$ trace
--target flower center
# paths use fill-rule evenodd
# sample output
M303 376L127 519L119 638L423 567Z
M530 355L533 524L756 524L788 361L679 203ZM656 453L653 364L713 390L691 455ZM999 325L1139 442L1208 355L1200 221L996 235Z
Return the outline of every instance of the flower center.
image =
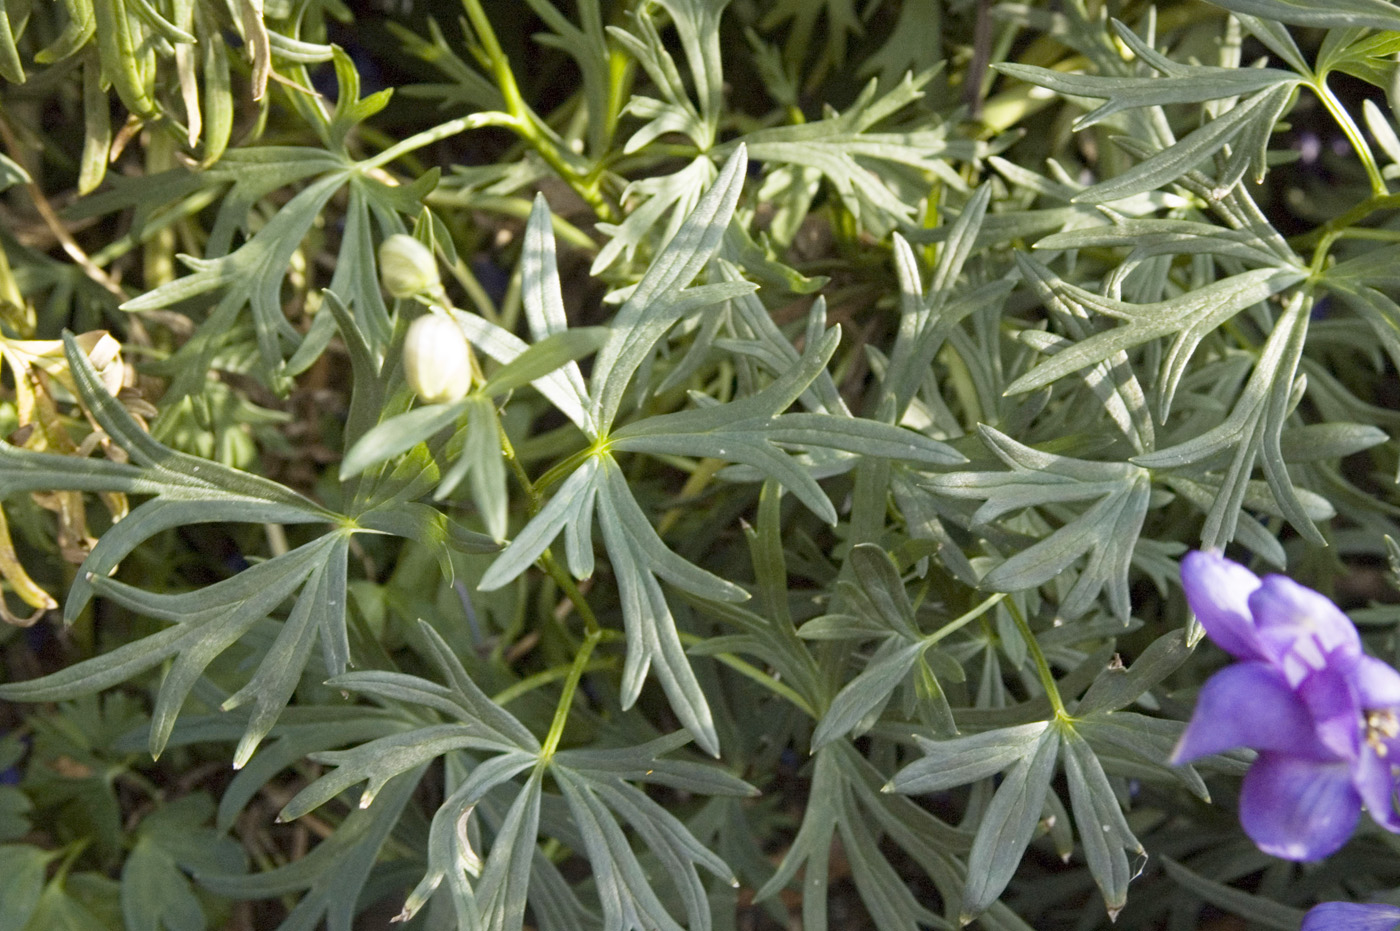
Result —
M1366 742L1376 753L1380 757L1385 757L1389 751L1384 741L1400 736L1400 719L1392 709L1367 710L1365 717Z

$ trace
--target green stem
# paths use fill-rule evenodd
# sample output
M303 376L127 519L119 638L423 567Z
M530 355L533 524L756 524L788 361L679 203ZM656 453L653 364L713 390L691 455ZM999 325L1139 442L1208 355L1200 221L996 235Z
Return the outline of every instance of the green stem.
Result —
M1385 197L1389 191L1373 155L1359 128L1341 103L1327 85L1324 78L1320 76L1309 84L1347 137L1362 162L1370 181L1374 197Z
M538 492L542 494L554 485L575 471L591 456L595 455L599 451L595 445L576 452L549 469L543 474L535 487Z
M1337 234L1361 222L1377 211L1400 208L1400 195L1386 194L1372 197L1328 221L1321 226L1289 243L1293 248L1309 248L1320 242L1327 236Z
M368 171L385 165L410 152L465 131L492 125L518 130L518 119L511 115L495 111L486 111L473 114L443 123L414 135L370 158L357 163L361 171Z
M550 550L546 548L537 561L566 595L583 621L590 637L597 636L602 629L591 607L570 574L554 557ZM520 463L503 425L497 417L498 434L502 451L516 479L528 497L527 507L531 517L538 513L543 503L542 486L535 486Z
M820 716L803 696L791 687L732 653L718 653L711 656L715 659L770 691L784 698L815 720ZM692 645L705 642L703 638L693 634L680 633L682 642L687 645Z
M539 560L540 564L570 600L579 616L583 619L588 636L600 635L603 629L583 594L572 577L554 557L552 551L545 549Z
M532 517L539 512L543 502L542 493L531 481L518 459L504 426L499 417L496 417L499 440L502 452L514 476L528 497L528 507L529 513Z
M564 731L577 687L588 665L588 661L594 648L601 638L601 631L595 628L589 631L571 667L539 758L541 763L547 763L555 754Z
M931 646L979 617L1007 597L1005 593L998 593L991 596L969 611L945 625L923 640L925 647Z
M463 5L472 28L481 44L492 71L495 81L503 96L508 111L517 118L528 109L516 83L508 60L484 11L479 0L464 0Z
M572 663L568 666L556 666L519 680L491 697L491 701L498 706L504 706L527 693L569 675L574 667ZM600 671L616 665L616 659L611 656L589 662L584 672Z
M1058 718L1067 719L1069 715L1060 693L1052 671L1031 629L1013 600L1007 600L1006 605L1021 636L1032 656L1037 668L1038 676L1055 713Z
M510 127L525 141L592 207L599 218L608 222L617 222L620 218L614 208L601 194L599 177L587 167L577 164L548 126L543 123L526 102L520 91L509 62L481 5L480 0L463 0L467 16L487 58L495 81L503 96L507 111L514 120Z

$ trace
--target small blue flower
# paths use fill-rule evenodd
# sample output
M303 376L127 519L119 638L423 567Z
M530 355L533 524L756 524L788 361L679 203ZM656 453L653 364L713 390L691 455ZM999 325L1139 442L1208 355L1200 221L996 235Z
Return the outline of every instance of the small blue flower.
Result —
M1386 905L1375 905L1329 902L1314 907L1305 916L1300 931L1394 931L1400 922L1400 908Z
M1182 561L1182 578L1188 601L1211 640L1241 661L1217 673L1203 686L1193 717L1173 755L1173 763L1186 763L1207 755L1245 746L1260 752L1241 786L1240 815L1245 832L1265 852L1288 860L1316 860L1333 853L1350 837L1364 806L1378 824L1400 833L1395 799L1400 739L1400 672L1363 653L1358 633L1348 618L1327 598L1282 576L1259 577L1215 552L1192 552Z

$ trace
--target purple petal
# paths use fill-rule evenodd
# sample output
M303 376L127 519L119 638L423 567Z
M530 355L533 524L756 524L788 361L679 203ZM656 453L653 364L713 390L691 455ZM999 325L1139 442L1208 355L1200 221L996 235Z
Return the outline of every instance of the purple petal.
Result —
M1259 579L1245 567L1226 559L1217 552L1193 551L1185 556L1181 563L1181 577L1188 603L1212 641L1241 660L1265 659L1266 655L1258 639L1248 602L1249 597L1260 585Z
M1240 818L1245 832L1263 852L1284 859L1299 861L1311 861L1326 857L1341 847L1352 833L1359 818L1361 801L1351 781L1350 767L1345 763L1320 763L1274 753L1262 753L1244 777L1240 802Z
M1400 833L1400 813L1397 813L1395 801L1396 779L1389 754L1382 756L1368 746L1361 749L1360 757L1353 767L1353 782L1370 817L1378 824L1392 832Z
M1350 670L1345 667L1330 666L1311 674L1297 686L1297 693L1310 712L1316 738L1333 752L1335 758L1356 760L1360 751L1363 716L1355 687L1350 677Z
M1300 931L1392 931L1400 921L1400 909L1392 906L1329 902L1317 906L1310 910L1304 918Z
M1248 598L1260 642L1270 657L1281 664L1292 683L1298 683L1310 672L1334 662L1353 663L1362 655L1359 636L1353 623L1326 597L1283 576L1269 575Z
M1277 751L1291 756L1333 761L1338 757L1317 739L1314 720L1303 700L1288 685L1280 671L1265 662L1238 663L1217 672L1201 690L1192 719L1172 757L1173 764L1185 763L1210 754L1241 747ZM1353 721L1352 732L1355 736L1356 726Z
M1400 673L1388 664L1375 658L1363 655L1359 658L1357 666L1352 675L1362 706L1368 709L1375 709L1400 706Z

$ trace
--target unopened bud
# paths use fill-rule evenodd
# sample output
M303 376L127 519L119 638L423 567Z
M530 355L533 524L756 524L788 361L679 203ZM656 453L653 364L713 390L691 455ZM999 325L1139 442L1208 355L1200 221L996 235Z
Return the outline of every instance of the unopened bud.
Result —
M406 298L421 294L431 294L441 290L441 285L436 261L429 248L413 237L403 234L394 234L386 239L380 246L378 254L381 280L385 289L395 298Z
M414 320L407 333L404 345L404 369L407 382L422 401L432 404L455 401L463 397L472 385L472 369L469 346L459 326L450 318L437 314L429 314Z

